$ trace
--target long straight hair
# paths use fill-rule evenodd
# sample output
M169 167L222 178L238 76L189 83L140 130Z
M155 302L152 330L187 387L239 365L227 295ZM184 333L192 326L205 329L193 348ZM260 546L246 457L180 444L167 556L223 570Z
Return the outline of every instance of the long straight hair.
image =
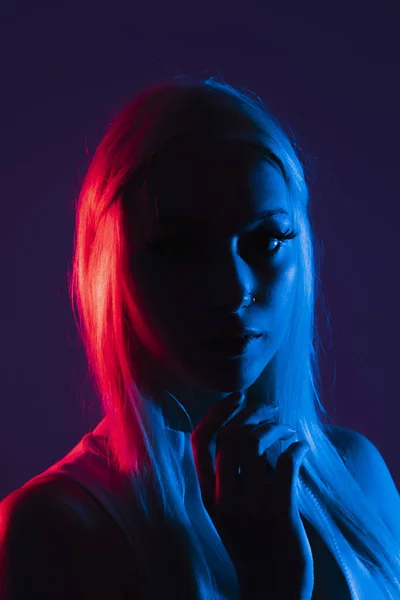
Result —
M147 528L141 538L138 532L135 542L145 581L142 597L151 597L152 581L157 576L151 564L151 544L159 544L162 521L180 529L185 540L188 580L187 596L201 600L221 598L204 552L205 543L223 568L232 570L232 564L217 543L209 522L193 524L184 505L185 478L180 465L180 451L172 443L162 410L152 399L155 382L147 371L143 351L131 323L141 323L129 263L132 243L130 223L134 220L141 201L149 200L146 177L153 158L167 148L182 148L186 142L237 143L251 147L279 167L285 180L295 225L299 233L295 241L299 259L298 279L291 322L284 340L266 368L265 401L279 405L278 422L293 425L300 439L307 441L310 447L301 467L297 493L300 512L317 527L321 527L314 504L304 489L306 483L336 523L344 536L390 600L400 597L400 567L399 542L359 486L351 466L331 441L325 428L329 418L320 398L320 376L318 356L321 340L315 317L315 299L322 298L315 250L317 242L310 223L308 187L295 139L273 117L259 97L244 88L234 88L217 76L201 80L180 76L149 85L127 103L113 119L95 151L76 202L76 225L69 293L77 325L86 353L90 375L101 402L101 411L110 423L109 447L119 472L128 478ZM177 578L179 585L170 595L182 593L185 577L181 572Z

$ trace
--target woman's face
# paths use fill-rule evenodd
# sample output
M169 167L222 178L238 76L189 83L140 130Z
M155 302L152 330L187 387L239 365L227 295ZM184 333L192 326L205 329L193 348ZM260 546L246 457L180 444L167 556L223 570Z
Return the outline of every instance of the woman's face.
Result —
M136 295L136 301L144 327L134 327L140 341L157 363L171 373L203 388L223 392L247 388L255 382L278 349L289 324L296 276L296 240L291 239L282 243L274 236L293 228L285 182L278 168L255 156L233 154L211 159L185 157L172 159L155 171L158 220L155 201L149 200L143 204L131 225L132 239L131 271ZM239 358L228 357L211 350L206 340L216 335L233 314L246 326L262 333ZM278 211L274 216L265 216L266 211ZM251 305L249 293L256 297Z

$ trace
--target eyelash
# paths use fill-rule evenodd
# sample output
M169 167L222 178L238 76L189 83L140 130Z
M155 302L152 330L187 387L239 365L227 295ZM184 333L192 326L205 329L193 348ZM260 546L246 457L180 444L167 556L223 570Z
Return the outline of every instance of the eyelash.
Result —
M293 229L289 229L284 232L280 232L268 233L265 236L268 240L275 239L281 243L273 250L268 252L268 254L273 256L279 252L286 241L293 239L298 235Z
M280 242L278 246L271 251L267 252L268 256L273 256L277 254L281 249L284 243L289 240L293 239L297 237L297 233L293 229L289 229L284 232L264 232L260 235L268 240L276 239ZM185 240L192 239L188 236L167 236L154 241L151 245L155 247L164 251L165 247L170 244L181 240Z

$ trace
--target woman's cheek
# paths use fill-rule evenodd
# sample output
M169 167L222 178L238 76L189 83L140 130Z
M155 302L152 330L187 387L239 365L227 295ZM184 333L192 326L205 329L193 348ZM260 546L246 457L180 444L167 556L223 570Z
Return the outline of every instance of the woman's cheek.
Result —
M276 273L273 281L269 281L266 285L267 293L268 317L268 321L276 332L276 328L281 332L288 326L292 310L297 280L297 270L296 265L292 264Z

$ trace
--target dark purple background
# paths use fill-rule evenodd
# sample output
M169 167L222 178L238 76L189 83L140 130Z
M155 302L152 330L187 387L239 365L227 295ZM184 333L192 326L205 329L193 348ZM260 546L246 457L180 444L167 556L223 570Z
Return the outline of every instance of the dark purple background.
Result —
M318 238L324 243L323 281L326 300L331 311L333 348L326 333L322 366L324 401L337 423L364 433L378 446L399 486L400 466L398 462L399 372L399 184L400 96L399 89L400 37L398 33L400 10L397 0L369 3L283 2L108 2L25 2L3 2L0 8L1 254L1 310L0 499L63 456L100 417L95 404L92 411L84 409L83 398L91 398L91 389L85 378L85 360L77 336L67 292L67 270L71 257L74 227L72 201L78 192L86 166L112 115L144 85L165 75L184 73L206 76L222 74L228 83L253 89L279 120L293 129L302 148L312 159L311 210Z

